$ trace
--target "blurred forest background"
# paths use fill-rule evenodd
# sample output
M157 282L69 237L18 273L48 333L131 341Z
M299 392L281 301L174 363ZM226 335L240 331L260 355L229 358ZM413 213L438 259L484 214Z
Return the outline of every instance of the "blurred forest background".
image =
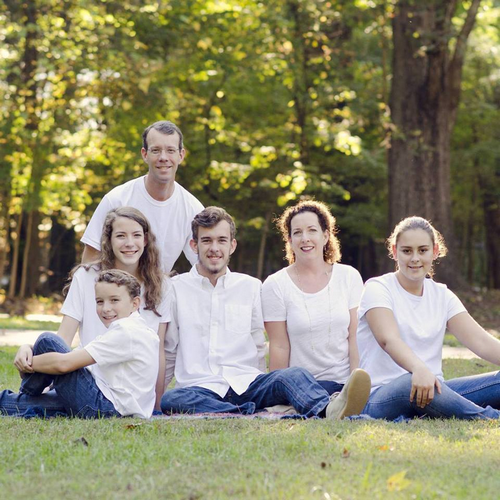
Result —
M306 196L327 202L338 221L344 261L358 268L365 279L392 268L384 248L384 240L399 219L416 214L431 218L446 238L451 252L438 268L442 279L452 286L500 288L500 2L496 0L238 0L179 0L148 2L133 0L4 0L0 4L0 272L3 299L21 300L34 294L47 296L60 292L68 271L80 258L82 248L79 239L98 202L110 188L147 172L140 155L142 129L156 120L167 119L177 123L184 133L187 156L176 179L206 205L221 205L237 218L239 247L230 266L262 279L285 265L283 247L272 221L285 207ZM182 260L175 268L185 270L188 264Z

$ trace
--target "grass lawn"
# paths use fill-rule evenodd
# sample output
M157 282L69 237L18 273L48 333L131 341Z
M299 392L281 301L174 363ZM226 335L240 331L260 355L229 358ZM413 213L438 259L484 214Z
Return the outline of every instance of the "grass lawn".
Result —
M12 317L0 317L0 330L4 329L9 330L40 330L53 332L57 332L59 327L60 327L60 323L49 321L29 320L23 317L17 316Z
M500 428L497 422L417 421L400 424L367 421L331 422L320 420L299 421L235 420L179 421L155 420L148 422L130 419L101 421L51 420L0 418L0 488L2 498L14 499L27 497L39 499L79 498L204 499L246 498L257 499L316 499L498 498L500 488ZM489 371L493 366L478 360L445 360L446 377ZM0 388L18 388L19 381L11 362L16 348L0 349Z

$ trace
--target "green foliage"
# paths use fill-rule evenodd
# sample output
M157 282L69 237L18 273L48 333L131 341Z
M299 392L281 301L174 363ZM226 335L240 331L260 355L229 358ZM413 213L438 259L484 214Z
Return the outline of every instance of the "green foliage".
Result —
M265 248L267 272L282 266L281 245L271 226L271 218L302 197L315 197L328 203L337 217L346 261L357 265L366 277L379 271L376 256L383 253L378 242L386 235L387 193L386 149L391 128L388 98L390 79L392 2L273 0L265 3L255 0L217 2L206 0L175 0L151 4L130 0L121 3L83 0L16 2L9 0L0 5L0 38L2 42L0 70L0 199L6 211L0 215L0 239L16 226L12 218L21 212L40 211L43 224L50 230L49 215L80 233L104 194L116 185L146 172L140 156L142 130L153 121L170 118L184 130L187 155L177 179L205 203L225 206L236 217L240 230L239 267L255 274L259 248ZM498 65L498 6L484 1L464 72L463 107L457 126L453 160L454 198L457 228L474 228L471 238L459 232L463 247L479 248L484 236L476 164L489 187L496 173L498 108L495 69ZM471 281L484 281L485 268L479 249L474 263ZM463 251L462 262L466 267L469 253ZM469 225L461 224L464 208Z
M489 202L496 203L497 207L500 199L500 133L500 86L498 76L500 57L498 50L500 35L498 28L500 20L500 7L492 2L486 2L483 11L479 14L478 25L470 40L467 55L467 62L464 69L462 98L453 140L452 184L457 232L461 242L461 261L470 282L488 286L492 284L488 278L492 268L487 266L489 258L485 245L489 231L497 232L499 228L491 226L485 218L485 210Z

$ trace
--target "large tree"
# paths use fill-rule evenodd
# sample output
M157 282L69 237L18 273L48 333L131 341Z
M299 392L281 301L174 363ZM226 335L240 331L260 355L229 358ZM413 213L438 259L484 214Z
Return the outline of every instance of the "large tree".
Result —
M454 0L401 0L396 3L393 19L393 77L390 101L392 120L394 127L389 155L389 220L391 228L403 217L416 214L431 219L445 236L452 251L446 265L441 267L441 278L453 286L458 284L458 274L453 262L454 240L452 226L450 188L450 144L460 97L462 73L467 41L475 22L481 0L473 0L468 4Z

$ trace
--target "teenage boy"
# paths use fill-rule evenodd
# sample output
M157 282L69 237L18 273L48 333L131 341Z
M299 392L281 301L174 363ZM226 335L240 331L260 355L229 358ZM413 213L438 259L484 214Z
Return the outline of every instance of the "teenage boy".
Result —
M101 271L95 285L97 314L108 330L81 349L71 351L60 336L47 332L40 335L33 347L33 373L24 375L18 395L6 389L0 393L0 413L15 416L30 416L34 413L49 416L59 415L83 418L99 418L129 416L148 418L152 415L155 402L155 387L158 371L158 355L159 341L157 333L148 327L137 311L140 304L140 285L136 278L127 272L116 270ZM54 390L43 395L44 389L52 383Z
M236 246L234 221L228 213L217 207L207 207L193 219L191 247L198 256L198 261L189 272L173 278L172 321L168 328L165 343L167 354L167 380L172 376L170 360L176 355L175 368L176 388L166 392L160 401L163 413L185 413L226 412L248 414L277 405L292 405L298 413L306 417L320 416L335 419L358 413L363 409L369 394L370 384L368 375L363 370L355 371L339 397L331 400L328 394L305 369L294 367L265 374L263 323L260 298L261 282L247 275L231 272L227 266Z

